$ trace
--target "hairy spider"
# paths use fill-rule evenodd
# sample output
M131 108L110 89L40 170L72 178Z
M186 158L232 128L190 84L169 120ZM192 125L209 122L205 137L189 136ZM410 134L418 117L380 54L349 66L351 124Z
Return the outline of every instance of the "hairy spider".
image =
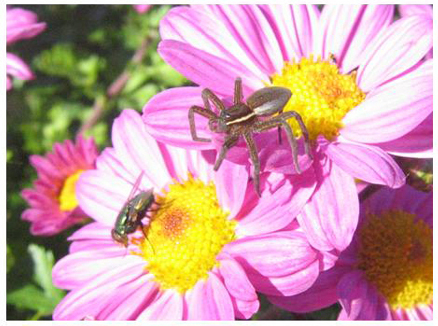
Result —
M265 87L255 92L247 98L246 103L242 100L242 83L241 78L236 78L234 88L234 103L231 107L226 108L222 101L210 90L206 88L202 92L202 97L205 108L194 105L189 110L188 116L190 125L191 135L194 141L210 142L211 139L197 137L194 115L196 113L209 119L209 129L213 132L226 134L223 145L214 166L214 171L218 170L228 151L231 148L236 144L240 136L243 136L249 150L250 157L254 168L253 173L254 186L257 194L260 196L260 165L257 148L253 138L252 133L259 133L270 129L284 127L291 147L293 158L293 163L297 172L301 173L297 156L298 149L296 140L291 127L286 121L291 118L296 119L303 133L305 144L305 151L309 158L312 158L308 133L300 115L295 111L282 112L282 110L290 98L292 94L289 89L281 87ZM209 100L213 103L220 112L219 115L212 111ZM276 113L280 113L277 116L271 116Z

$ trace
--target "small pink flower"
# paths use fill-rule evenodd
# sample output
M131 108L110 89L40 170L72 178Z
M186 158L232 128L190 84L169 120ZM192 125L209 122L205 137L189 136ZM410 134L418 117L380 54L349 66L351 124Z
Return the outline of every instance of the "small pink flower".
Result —
M185 148L218 149L222 144L208 128L207 118L195 117L199 137L214 138L212 143L195 142L191 138L187 116L188 109L193 105L203 105L200 94L203 88L209 88L221 98L228 101L232 96L235 77L242 77L244 97L267 85L289 87L293 95L284 110L295 110L301 114L311 135L315 157L313 165L317 185L306 213L300 215L300 223L314 246L321 250L335 249L342 250L349 244L357 224L358 212L357 192L351 192L355 179L396 188L404 184L405 176L390 154L414 157L430 157L432 153L432 60L423 61L424 56L432 48L432 22L414 16L393 21L394 6L380 5L325 5L321 13L316 6L244 5L218 5L212 6L173 7L160 23L161 40L158 50L163 59L185 76L201 86L173 88L158 94L144 106L143 119L149 132L160 141ZM292 156L286 143L278 145L276 130L256 135L262 170L293 175ZM227 159L240 164L250 164L246 147L238 144L227 155ZM331 193L329 203L320 188ZM332 214L323 216L317 213L328 209ZM348 216L342 216L338 212L346 212ZM306 155L300 155L301 164Z
M32 222L31 233L35 235L42 235L46 236L56 234L87 217L78 205L75 192L76 182L83 171L93 168L95 160L98 154L93 139L86 140L78 136L75 144L70 140L66 140L63 144L54 144L52 153L48 153L45 157L37 155L32 155L29 160L38 173L38 178L34 183L34 187L30 189L24 189L21 194L23 198L27 201L30 207L23 212L22 219Z
M307 181L309 172L287 179L272 173L264 184L261 197L257 197L248 183L248 173L244 166L225 162L220 171L215 173L205 157L212 156L212 151L198 151L181 149L159 143L147 133L139 114L132 110L124 110L114 123L112 133L113 147L105 149L97 160L96 169L83 173L78 184L78 197L80 205L96 222L85 226L71 236L70 254L59 261L53 269L53 282L57 286L71 291L56 308L53 315L54 320L76 320L91 316L97 320L233 320L237 318L249 318L260 308L256 290L271 295L290 295L303 292L311 286L321 271L334 265L329 255L324 256L310 246L304 234L292 220L297 213L291 211L289 201L298 212L315 186ZM142 175L138 191L153 189L157 207L151 212L144 228L147 238L138 230L129 236L129 244L126 249L111 238L117 215L124 205L136 179Z
M334 267L320 274L319 278L309 290L298 295L289 297L270 297L271 301L285 309L297 312L306 312L320 309L339 301L343 308L338 319L360 320L432 320L433 310L433 276L432 231L433 227L432 214L432 192L424 193L407 186L394 190L383 188L363 203L359 226L351 244L340 256Z
M46 27L46 23L38 23L37 15L30 11L19 8L9 8L8 6L6 15L7 39L7 45L14 43L19 40L32 38L42 32ZM7 90L12 89L12 82L9 76L24 80L30 80L34 78L34 76L32 72L25 62L15 55L7 52L6 62L7 82Z
M144 13L148 12L152 6L153 5L147 4L145 5L134 5L135 10L139 13L141 14Z

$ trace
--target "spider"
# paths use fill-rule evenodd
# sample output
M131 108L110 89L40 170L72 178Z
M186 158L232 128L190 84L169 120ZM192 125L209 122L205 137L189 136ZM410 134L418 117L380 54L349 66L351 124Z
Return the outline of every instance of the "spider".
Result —
M243 136L248 148L251 160L254 168L253 173L253 178L255 190L260 198L260 165L257 148L252 134L261 132L275 128L278 128L280 136L280 128L284 127L291 147L293 158L293 163L297 172L301 173L297 156L298 149L296 140L291 127L286 121L291 118L296 119L302 131L304 137L306 154L312 159L308 132L301 117L297 112L293 111L282 112L282 110L290 98L292 94L289 89L282 87L265 87L255 92L247 98L246 103L242 100L242 82L241 78L236 78L234 86L234 94L233 105L227 109L224 104L213 92L207 88L202 91L202 97L205 108L195 105L190 108L188 114L191 135L193 140L203 142L210 142L211 139L197 137L194 114L196 113L209 119L208 125L210 130L215 133L226 133L223 145L218 156L214 166L214 171L218 170L228 151L231 148L236 144L240 136ZM210 100L220 112L219 116L211 110ZM276 113L280 114L273 116Z

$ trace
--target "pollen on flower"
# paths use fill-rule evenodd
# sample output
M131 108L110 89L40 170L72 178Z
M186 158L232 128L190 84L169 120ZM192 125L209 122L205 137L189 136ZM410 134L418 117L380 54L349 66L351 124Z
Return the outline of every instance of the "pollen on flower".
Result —
M227 219L228 213L219 206L216 194L216 189L213 183L205 184L201 181L189 176L188 180L182 183L171 184L165 194L156 198L159 208L151 218L151 223L145 229L147 240L140 243L141 255L148 263L147 270L154 275L156 281L162 289L175 289L182 293L193 287L197 281L207 277L210 270L219 264L216 258L224 246L235 238L235 222Z
M85 170L78 170L73 174L67 177L62 188L58 198L60 205L60 211L70 211L77 207L78 203L75 190L76 188L76 183L81 175Z
M312 55L308 58L302 58L299 63L291 62L286 62L282 70L281 74L276 74L272 76L272 82L273 86L280 86L289 88L292 93L291 98L283 111L295 111L300 114L308 130L310 139L315 140L318 135L323 135L326 139L330 140L337 136L340 128L342 128L342 119L346 113L363 101L365 97L365 93L360 90L356 83L356 73L346 74L341 74L338 68L335 64L328 61L322 61L319 57L315 62ZM295 119L290 119L289 123L294 131L296 137L300 137L302 133Z
M415 215L406 212L395 210L390 210L378 216L369 214L367 220L359 231L358 268L363 270L368 281L373 284L386 299L393 310L400 308L409 309L419 304L431 304L433 297L433 262L432 239L432 230L422 219L417 219Z

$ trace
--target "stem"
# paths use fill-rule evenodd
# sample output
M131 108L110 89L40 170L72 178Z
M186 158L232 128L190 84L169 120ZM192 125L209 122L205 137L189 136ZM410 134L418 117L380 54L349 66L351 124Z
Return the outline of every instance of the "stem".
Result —
M108 88L105 95L98 96L95 100L93 107L93 112L89 118L84 122L80 129L78 133L83 134L88 130L92 128L97 122L105 111L105 106L108 101L114 98L119 95L124 88L130 77L130 66L140 64L146 52L146 50L151 42L156 39L157 35L156 33L152 33L145 37L140 46L136 51L130 61L126 66L124 70L111 84Z

